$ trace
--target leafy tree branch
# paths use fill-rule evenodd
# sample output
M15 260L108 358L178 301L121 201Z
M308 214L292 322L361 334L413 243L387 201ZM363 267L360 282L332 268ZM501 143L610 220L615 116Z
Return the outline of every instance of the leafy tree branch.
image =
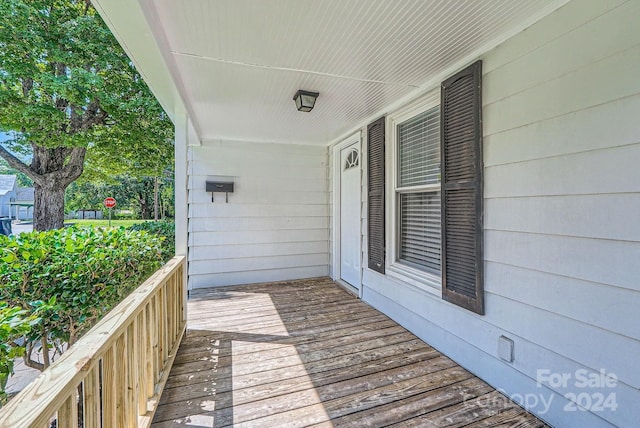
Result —
M0 145L0 155L13 168L30 177L35 185L34 228L39 231L62 227L64 216L64 192L68 185L82 176L86 162L91 170L157 176L172 158L173 142L173 126L145 83L88 0L6 0L0 3L0 40L11 40L10 44L0 42L0 132L11 132L12 139ZM23 161L15 153L24 154L29 161Z

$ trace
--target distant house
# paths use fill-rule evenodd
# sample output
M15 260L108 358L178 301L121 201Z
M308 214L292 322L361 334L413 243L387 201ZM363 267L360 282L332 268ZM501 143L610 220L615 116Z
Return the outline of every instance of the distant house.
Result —
M9 217L11 213L11 204L15 199L17 195L17 177L14 175L0 175L0 217Z
M102 219L103 217L102 210L86 209L82 210L78 210L76 213L75 218L80 219Z
M33 210L35 195L35 189L32 187L18 187L17 190L15 200L11 204L11 217L22 220L33 218Z
M0 217L8 217L22 220L33 218L33 211L35 191L34 187L18 187L16 175L0 175Z

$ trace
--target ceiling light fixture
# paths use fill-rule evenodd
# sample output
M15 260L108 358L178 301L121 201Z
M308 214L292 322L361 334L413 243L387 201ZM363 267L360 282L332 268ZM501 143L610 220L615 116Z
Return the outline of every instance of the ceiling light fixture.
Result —
M310 112L314 107L317 98L319 94L318 92L313 92L302 90L298 90L292 99L295 101L296 105L298 111L306 112Z

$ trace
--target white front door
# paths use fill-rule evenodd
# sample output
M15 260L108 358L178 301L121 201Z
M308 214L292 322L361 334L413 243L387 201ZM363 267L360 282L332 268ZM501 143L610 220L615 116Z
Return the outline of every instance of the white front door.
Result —
M360 242L361 238L360 223L360 206L361 202L360 191L360 154L359 143L355 143L341 150L340 157L341 161L340 184L340 278L360 290L360 263L361 257Z

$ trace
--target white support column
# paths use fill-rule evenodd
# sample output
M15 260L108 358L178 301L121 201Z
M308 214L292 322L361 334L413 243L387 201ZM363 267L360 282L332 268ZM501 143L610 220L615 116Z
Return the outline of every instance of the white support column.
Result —
M175 235L176 239L175 248L176 255L184 255L187 259L187 267L184 274L184 283L188 284L187 278L188 264L188 173L187 169L188 133L189 124L187 115L183 113L177 113L175 116L175 219ZM185 286L185 294L188 289Z

